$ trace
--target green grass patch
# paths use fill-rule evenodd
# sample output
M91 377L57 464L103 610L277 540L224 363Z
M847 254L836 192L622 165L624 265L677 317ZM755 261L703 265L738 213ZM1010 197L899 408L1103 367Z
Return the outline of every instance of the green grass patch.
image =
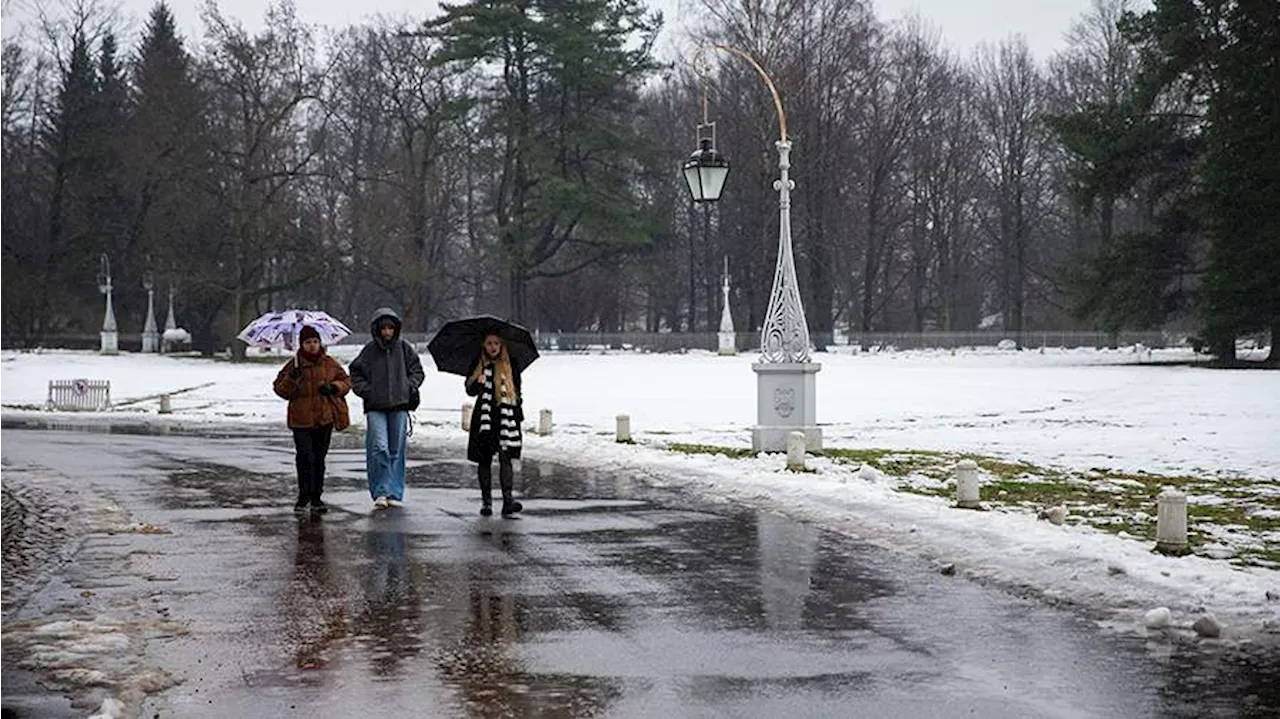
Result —
M1154 542L1156 528L1157 496L1167 487L1175 488L1193 498L1188 507L1189 549L1193 554L1223 556L1225 546L1229 561L1238 565L1280 568L1280 543L1268 539L1280 531L1280 517L1257 510L1280 510L1280 483L1238 477L1192 476L1120 471L1102 467L1077 470L969 453L911 449L865 448L826 448L823 454L834 463L856 467L865 464L880 470L897 483L896 490L906 493L953 500L955 465L966 458L978 464L981 480L980 497L988 508L1036 513L1050 506L1065 505L1068 509L1068 523L1088 525L1098 530ZM694 444L671 444L669 450L693 454L717 454L738 460L756 456L751 449ZM1199 496L1215 496L1215 504L1194 501Z
M726 447L713 445L680 443L667 444L667 450L688 454L723 455L732 459L742 459L753 458L756 454L753 449Z

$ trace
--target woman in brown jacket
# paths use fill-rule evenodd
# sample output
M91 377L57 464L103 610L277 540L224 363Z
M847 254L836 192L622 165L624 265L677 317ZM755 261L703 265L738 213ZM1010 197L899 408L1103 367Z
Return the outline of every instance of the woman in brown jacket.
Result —
M305 325L298 335L301 345L299 353L281 368L274 382L274 392L288 401L287 422L293 433L296 450L296 462L299 492L294 511L305 511L309 503L313 512L322 513L328 510L321 498L324 481L325 461L333 430L341 431L349 425L349 413L345 396L351 389L350 378L340 363L326 354L317 329Z

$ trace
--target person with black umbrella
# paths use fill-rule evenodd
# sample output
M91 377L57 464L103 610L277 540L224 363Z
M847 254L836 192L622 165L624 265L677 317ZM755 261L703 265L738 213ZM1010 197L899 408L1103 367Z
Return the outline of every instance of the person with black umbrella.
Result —
M477 463L482 496L481 516L492 516L492 459L496 455L499 461L499 475L503 501L501 513L506 518L522 511L523 505L513 498L514 472L512 461L520 458L522 446L523 399L521 377L523 371L539 356L534 340L527 329L492 315L481 315L450 321L441 328L427 345L438 371L464 376L467 395L479 397L472 410L468 448L468 459Z
M499 334L485 335L482 351L474 369L464 382L467 395L479 397L473 409L468 447L468 459L478 463L478 476L482 497L481 516L492 516L492 459L496 453L499 460L499 478L503 502L500 513L505 517L521 512L524 506L513 498L514 477L512 459L520 459L522 447L521 425L523 418L520 371L512 364L506 344Z

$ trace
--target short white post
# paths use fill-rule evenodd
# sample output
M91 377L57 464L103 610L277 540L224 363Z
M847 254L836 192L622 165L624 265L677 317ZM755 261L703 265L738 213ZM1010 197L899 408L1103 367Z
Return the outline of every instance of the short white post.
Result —
M544 436L548 436L552 434L553 419L552 410L548 409L541 409L539 417L538 434Z
M467 402L462 404L461 411L461 427L463 431L470 432L471 423L471 419L474 407L473 403Z
M171 402L171 398L169 394L162 394L159 399L159 414L168 414L172 413Z
M957 506L961 508L975 509L980 508L980 495L977 471L979 466L972 459L960 460L956 467L956 496Z
M795 471L803 471L805 467L806 438L804 433L799 431L794 431L787 434L787 469Z
M616 441L620 443L626 443L631 442L631 423L629 414L619 414L616 418Z
M1187 502L1186 495L1172 488L1165 488L1157 498L1157 526L1156 531L1157 539L1156 550L1163 553L1184 553L1188 546L1187 531Z

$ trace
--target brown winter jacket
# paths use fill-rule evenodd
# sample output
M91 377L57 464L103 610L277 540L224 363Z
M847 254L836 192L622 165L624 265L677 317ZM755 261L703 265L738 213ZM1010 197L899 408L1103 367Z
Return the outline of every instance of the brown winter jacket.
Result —
M321 350L320 357L312 360L300 355L286 363L279 372L274 382L273 389L277 395L289 401L287 413L287 424L292 429L318 428L330 424L339 431L349 426L349 413L345 395L351 390L351 380L342 365ZM336 388L336 394L330 395L321 394L320 389L327 384L333 384ZM296 380L290 376L296 360L303 374Z

